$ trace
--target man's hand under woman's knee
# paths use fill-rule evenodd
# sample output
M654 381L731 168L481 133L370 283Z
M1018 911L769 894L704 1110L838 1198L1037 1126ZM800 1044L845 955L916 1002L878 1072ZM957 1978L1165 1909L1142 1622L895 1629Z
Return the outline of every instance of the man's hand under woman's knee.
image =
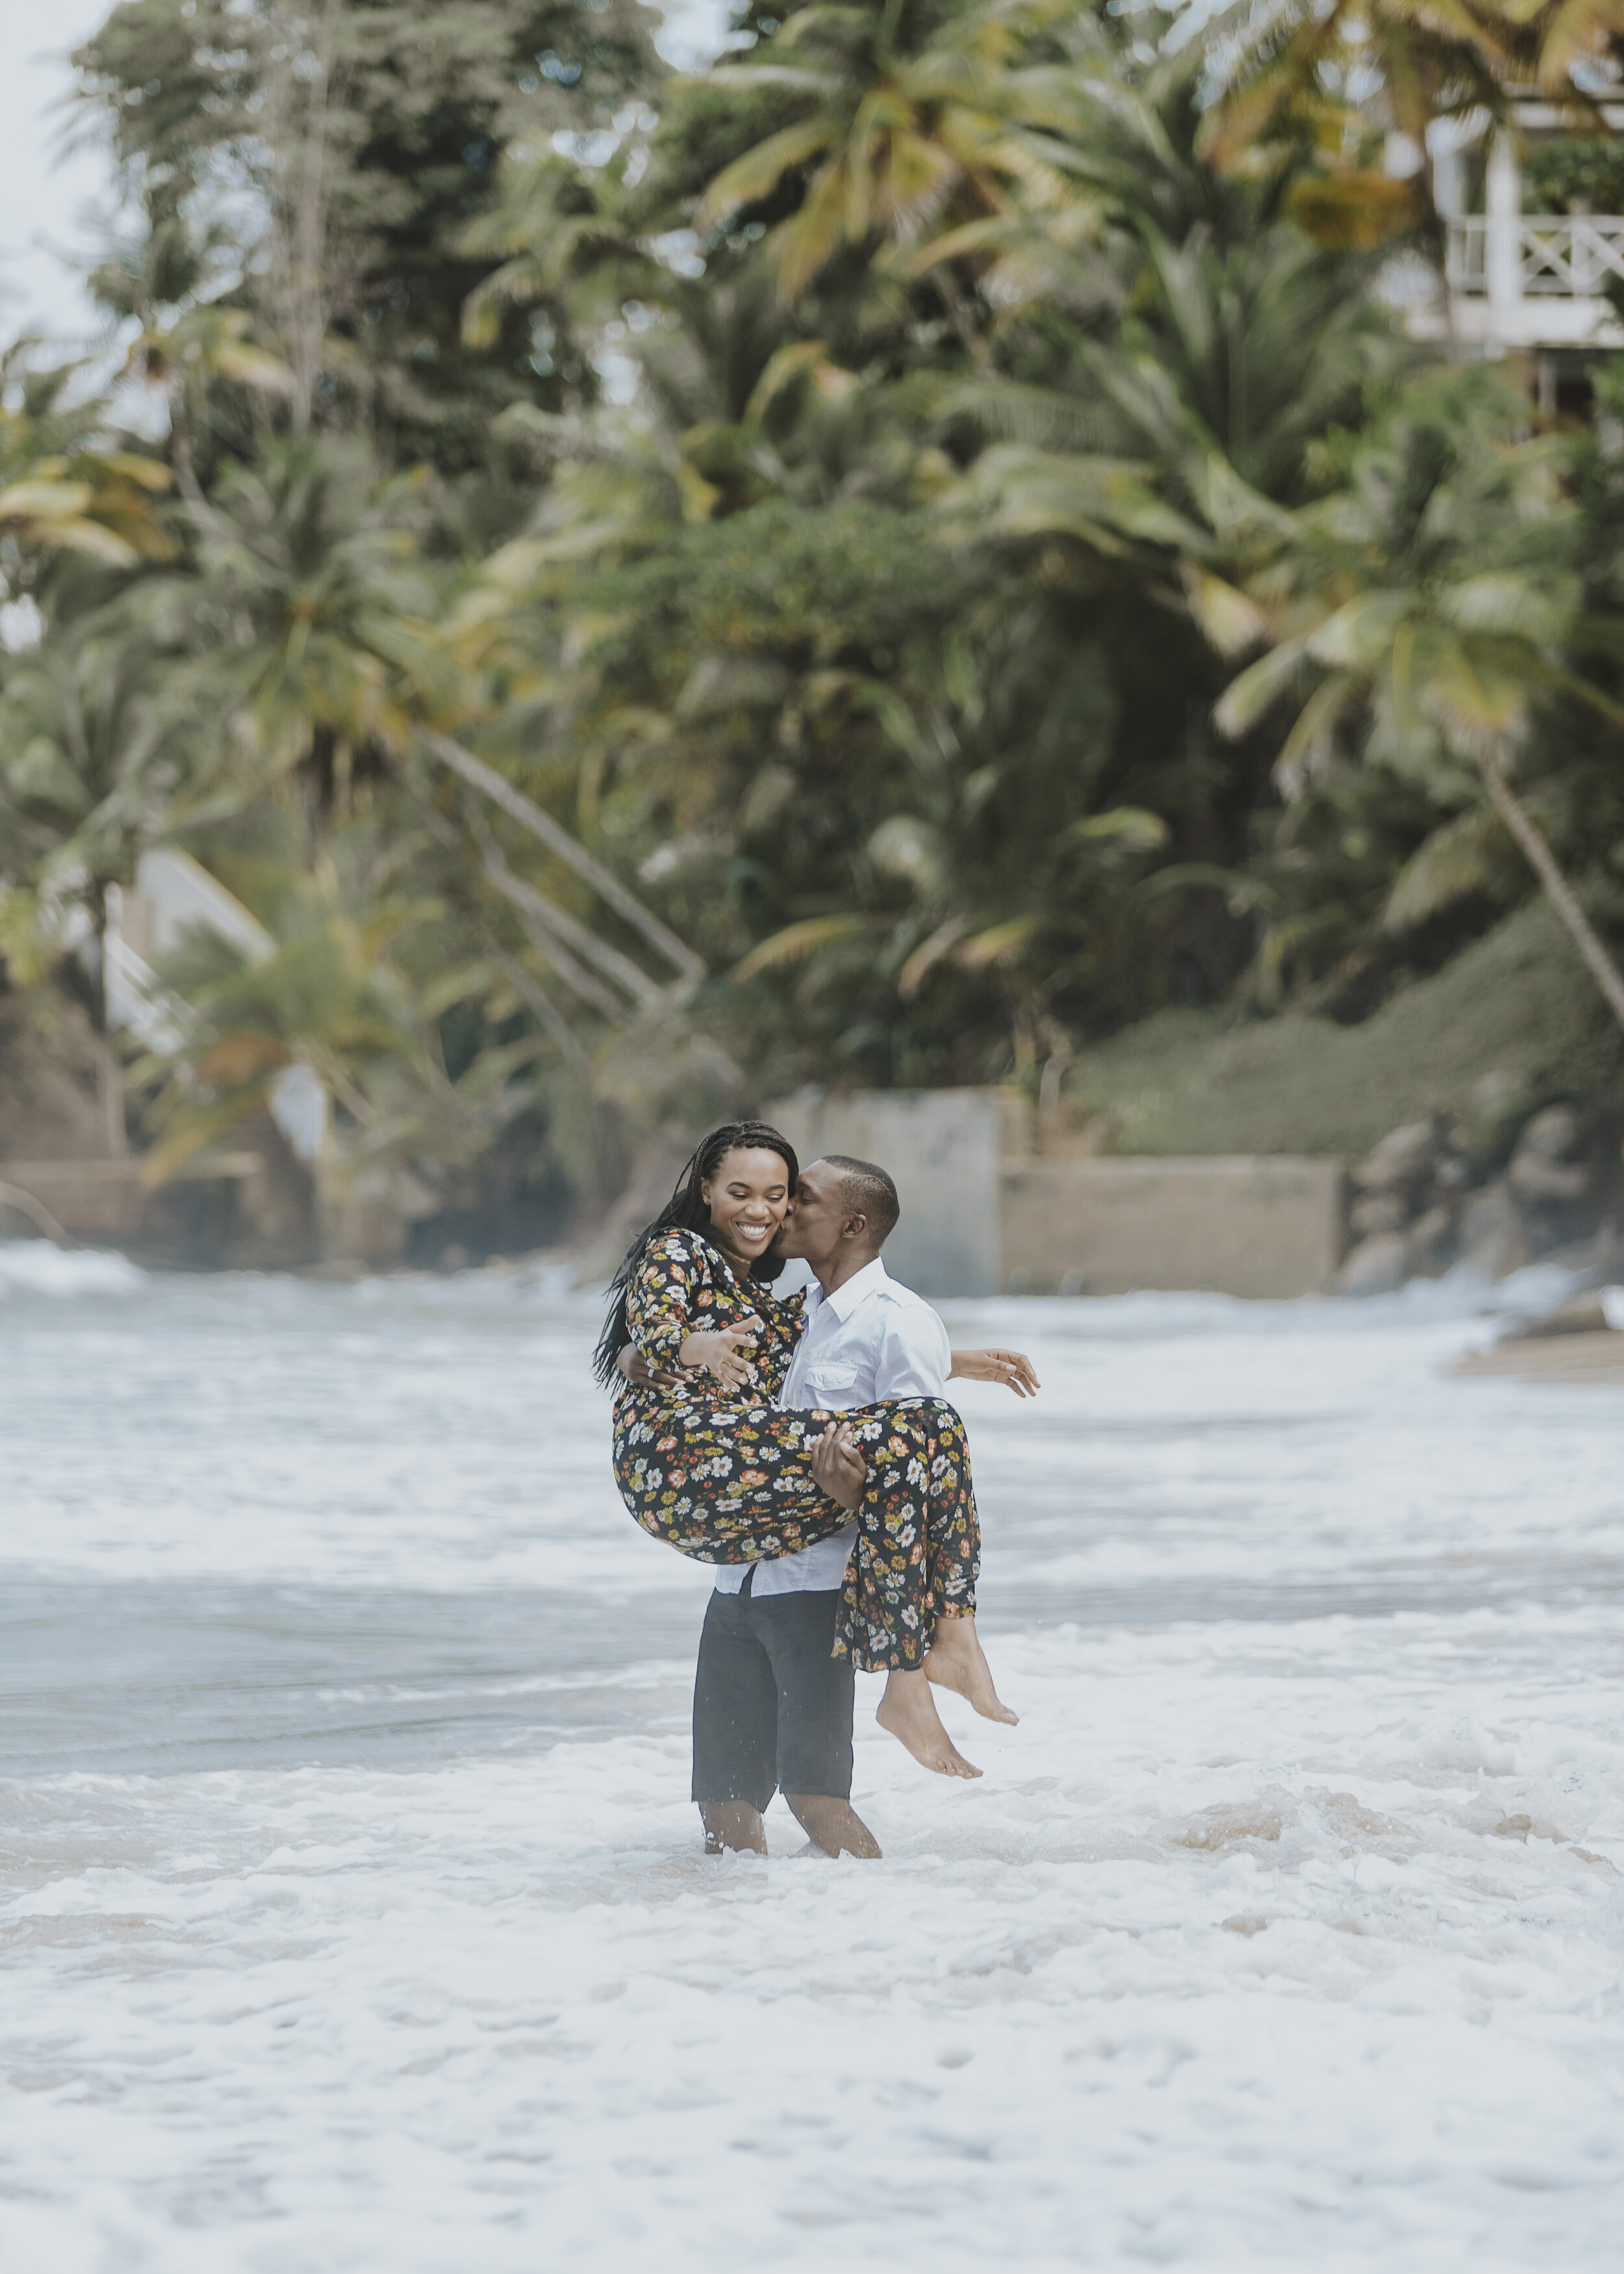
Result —
M855 1509L861 1500L868 1466L856 1447L850 1423L831 1421L812 1448L811 1466L814 1477L822 1490L848 1511Z

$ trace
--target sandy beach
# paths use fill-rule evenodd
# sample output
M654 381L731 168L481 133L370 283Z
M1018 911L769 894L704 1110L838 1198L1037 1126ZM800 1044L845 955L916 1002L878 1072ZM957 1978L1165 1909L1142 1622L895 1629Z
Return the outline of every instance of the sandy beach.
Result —
M1591 1382L1615 1388L1624 1386L1624 1332L1592 1331L1513 1339L1492 1349L1471 1353L1459 1361L1454 1370L1461 1375L1509 1377L1530 1382Z

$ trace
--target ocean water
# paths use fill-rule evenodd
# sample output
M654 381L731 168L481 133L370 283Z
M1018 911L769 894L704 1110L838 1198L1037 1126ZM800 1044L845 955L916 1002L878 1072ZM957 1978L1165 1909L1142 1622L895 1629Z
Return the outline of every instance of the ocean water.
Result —
M1477 1291L1447 1285L1385 1303L1251 1306L1198 1296L951 1306L954 1338L1026 1347L1045 1383L1036 1405L965 1386L986 1535L981 1630L1019 1729L944 1709L981 1782L931 1780L872 1724L878 1681L860 1681L857 1803L886 1849L881 1864L819 1859L775 1803L769 1859L704 1859L688 1788L687 1702L706 1576L633 1527L608 1476L606 1407L587 1379L593 1306L533 1270L325 1287L265 1277L166 1278L27 1243L0 1251L0 2268L19 2274L549 2274L552 2268L795 2267L1613 2270L1624 2226L1624 1391L1450 1377L1449 1361L1495 1329Z

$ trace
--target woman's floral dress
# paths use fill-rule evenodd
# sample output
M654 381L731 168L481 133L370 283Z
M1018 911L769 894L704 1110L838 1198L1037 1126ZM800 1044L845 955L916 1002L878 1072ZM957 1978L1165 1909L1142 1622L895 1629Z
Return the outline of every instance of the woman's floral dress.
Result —
M738 1279L718 1249L699 1233L673 1229L650 1245L628 1298L631 1337L652 1367L675 1370L681 1343L690 1332L724 1329L754 1313L763 1322L754 1339L757 1381L745 1390L726 1390L707 1374L688 1377L674 1389L622 1383L616 1395L613 1472L624 1501L642 1528L687 1554L710 1562L745 1562L795 1552L843 1528L853 1517L821 1490L811 1473L811 1450L831 1417L849 1423L868 1465L856 1547L847 1567L834 1651L866 1670L918 1668L929 1646L936 1617L973 1612L981 1540L962 1420L944 1398L908 1398L831 1413L776 1406L803 1323L799 1296L780 1302L764 1285Z

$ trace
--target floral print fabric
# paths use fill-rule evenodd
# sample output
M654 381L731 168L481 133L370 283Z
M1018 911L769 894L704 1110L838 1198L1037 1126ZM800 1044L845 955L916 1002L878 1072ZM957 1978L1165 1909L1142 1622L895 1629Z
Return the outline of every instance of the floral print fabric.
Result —
M699 1234L673 1230L650 1245L628 1297L631 1337L652 1367L672 1368L687 1334L727 1327L754 1313L763 1322L755 1337L757 1381L744 1391L726 1391L707 1374L671 1388L623 1384L615 1405L614 1475L629 1511L650 1534L708 1562L744 1562L794 1552L843 1528L852 1517L818 1488L811 1472L811 1450L831 1417L827 1412L783 1411L775 1404L802 1328L799 1297L779 1302L765 1286L739 1280L718 1252ZM961 1419L945 1399L911 1398L843 1412L868 1465L855 1551L848 1565L835 1648L867 1671L921 1665L937 1616L974 1611L980 1532Z

